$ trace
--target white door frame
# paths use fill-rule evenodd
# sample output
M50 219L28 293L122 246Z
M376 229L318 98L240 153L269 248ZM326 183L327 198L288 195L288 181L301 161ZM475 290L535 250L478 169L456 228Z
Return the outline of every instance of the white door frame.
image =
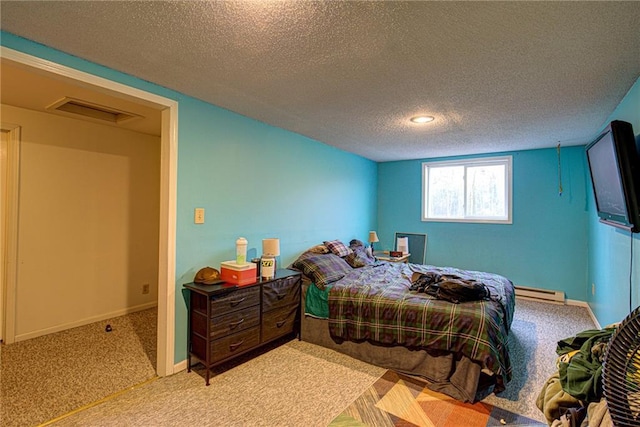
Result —
M3 294L0 300L1 306L0 311L3 340L6 343L13 343L15 339L15 289L17 271L18 217L19 174L21 130L20 126L2 122L0 126L2 131L8 133L5 183L6 196L3 200L2 212L0 216L5 223L5 230L4 241L0 243L4 246L3 256L0 262L4 262L3 269L2 285L0 290Z
M10 131L4 129L4 126L0 126L0 341L4 340L4 326L5 310L4 306L5 284L5 268L6 240L6 215L5 211L8 205L7 200L6 187L7 151L9 143Z
M177 166L177 147L178 103L173 100L87 73L1 46L0 47L0 57L44 73L49 73L74 80L78 84L100 92L118 96L160 110L162 115L160 173L160 217L158 271L158 314L157 337L157 372L159 376L166 376L174 373L175 321L175 274L176 218ZM15 295L15 276L12 283L7 281L7 295L11 292ZM12 325L14 331L6 331L15 334L15 319L7 319L5 329ZM15 296L10 307L15 314ZM15 253L13 263L16 268ZM11 301L7 298L7 304Z

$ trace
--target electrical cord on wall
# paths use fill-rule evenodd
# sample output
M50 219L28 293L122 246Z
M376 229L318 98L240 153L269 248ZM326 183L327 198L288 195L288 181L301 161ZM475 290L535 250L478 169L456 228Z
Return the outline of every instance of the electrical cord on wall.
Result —
M633 247L634 245L633 232L630 232L630 261L629 284L629 310L630 314L633 311L632 302L633 280L632 282L633 272Z
M558 167L558 188L559 196L562 196L563 192L562 181L562 177L561 156L561 145L559 142L557 146Z

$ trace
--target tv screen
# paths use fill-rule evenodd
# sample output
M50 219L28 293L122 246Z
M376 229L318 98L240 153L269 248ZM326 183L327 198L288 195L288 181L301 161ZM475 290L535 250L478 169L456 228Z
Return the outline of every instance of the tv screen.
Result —
M608 224L637 232L640 225L640 213L638 205L639 198L637 192L640 188L640 160L631 123L613 120L604 130L586 149L598 215L601 221Z

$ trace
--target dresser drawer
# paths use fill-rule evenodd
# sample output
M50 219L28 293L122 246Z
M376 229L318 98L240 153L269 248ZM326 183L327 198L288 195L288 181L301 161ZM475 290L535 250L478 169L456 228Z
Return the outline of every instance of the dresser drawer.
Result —
M211 335L213 339L217 339L227 335L231 334L253 327L258 326L260 322L260 310L258 305L243 310L237 311L221 316L213 318L212 321Z
M263 312L271 310L291 304L299 304L300 298L300 276L292 276L272 281L263 285Z
M262 342L267 342L279 337L283 336L294 331L295 323L298 310L298 305L291 305L263 314L262 333Z
M259 345L260 343L260 327L255 327L211 342L211 362L214 363L243 352Z
M257 286L255 287L235 290L226 294L211 297L211 310L212 316L219 316L234 311L239 310L256 305L259 305L260 301L260 290Z
M259 325L260 321L260 314L259 305L236 311L220 316L213 317L210 321L211 327L210 332L212 340L246 329ZM191 331L204 337L207 332L207 317L201 313L191 312Z

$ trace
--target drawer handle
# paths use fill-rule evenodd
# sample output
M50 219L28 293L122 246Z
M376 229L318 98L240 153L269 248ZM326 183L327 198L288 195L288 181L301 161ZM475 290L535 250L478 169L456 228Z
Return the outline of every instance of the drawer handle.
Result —
M230 351L234 351L238 348L243 344L245 340L244 339L240 341L241 342L230 344L229 347Z
M234 329L238 326L243 323L245 319L243 318L238 321L229 323L229 327L230 329Z
M277 328L281 328L282 326L286 324L286 319L278 322L276 322L276 324Z
M235 306L245 301L246 299L246 297L243 297L242 299L230 301L230 306Z

